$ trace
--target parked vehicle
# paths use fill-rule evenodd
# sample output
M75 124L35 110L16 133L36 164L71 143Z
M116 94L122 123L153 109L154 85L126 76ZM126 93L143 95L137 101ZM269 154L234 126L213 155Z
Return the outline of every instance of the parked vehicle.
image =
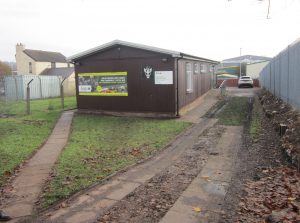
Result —
M244 86L247 86L253 88L253 79L249 76L241 76L238 81L238 87L240 88Z

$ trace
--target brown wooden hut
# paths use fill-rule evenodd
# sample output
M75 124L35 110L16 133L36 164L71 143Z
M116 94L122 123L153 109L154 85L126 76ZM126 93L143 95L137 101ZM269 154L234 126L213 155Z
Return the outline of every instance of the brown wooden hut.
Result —
M180 115L180 110L185 106L189 104L208 91L212 85L212 78L214 67L218 62L216 61L190 55L179 52L133 43L117 40L108 43L83 52L70 57L67 59L75 64L77 104L79 111L88 111L120 115L130 115L170 117L174 117Z

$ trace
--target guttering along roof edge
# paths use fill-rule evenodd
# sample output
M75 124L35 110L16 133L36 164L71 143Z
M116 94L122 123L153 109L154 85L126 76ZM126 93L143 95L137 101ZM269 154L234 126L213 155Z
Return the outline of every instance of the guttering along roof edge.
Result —
M74 55L67 58L68 61L75 61L84 57L88 56L106 49L111 47L115 45L121 45L136 48L154 52L166 54L170 55L173 57L181 57L181 53L176 51L173 51L155 47L139 44L128 42L119 40L115 40L108 43L98 46L82 52Z

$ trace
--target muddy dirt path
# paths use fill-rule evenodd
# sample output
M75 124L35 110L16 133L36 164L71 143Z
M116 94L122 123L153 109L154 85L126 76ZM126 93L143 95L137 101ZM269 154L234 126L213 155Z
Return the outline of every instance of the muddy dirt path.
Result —
M244 124L243 143L238 153L236 163L236 169L229 186L229 190L225 198L225 203L223 206L223 218L219 223L238 222L261 222L258 217L250 218L244 216L239 218L240 213L239 206L246 195L244 186L247 182L259 180L265 176L264 172L269 168L274 168L280 166L288 166L290 165L281 147L279 134L274 129L274 127L268 118L264 115L261 107L258 102L258 98L255 97L253 102L256 104L258 111L257 111L260 118L261 127L260 134L256 137L252 139L250 132L250 128L252 107L249 108L248 119Z
M210 149L215 147L224 129L223 127L216 125L204 132L199 138L197 142L192 148L185 151L183 155L170 166L131 193L106 212L99 217L98 222L158 222L165 214L191 182L199 173L202 169L208 157Z

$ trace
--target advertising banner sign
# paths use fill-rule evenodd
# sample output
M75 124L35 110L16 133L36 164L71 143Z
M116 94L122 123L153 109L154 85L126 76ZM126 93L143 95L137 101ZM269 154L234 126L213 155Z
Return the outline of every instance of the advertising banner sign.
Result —
M102 72L100 73L79 73L78 76L78 85L79 95L96 96L128 96L127 77L127 72Z

